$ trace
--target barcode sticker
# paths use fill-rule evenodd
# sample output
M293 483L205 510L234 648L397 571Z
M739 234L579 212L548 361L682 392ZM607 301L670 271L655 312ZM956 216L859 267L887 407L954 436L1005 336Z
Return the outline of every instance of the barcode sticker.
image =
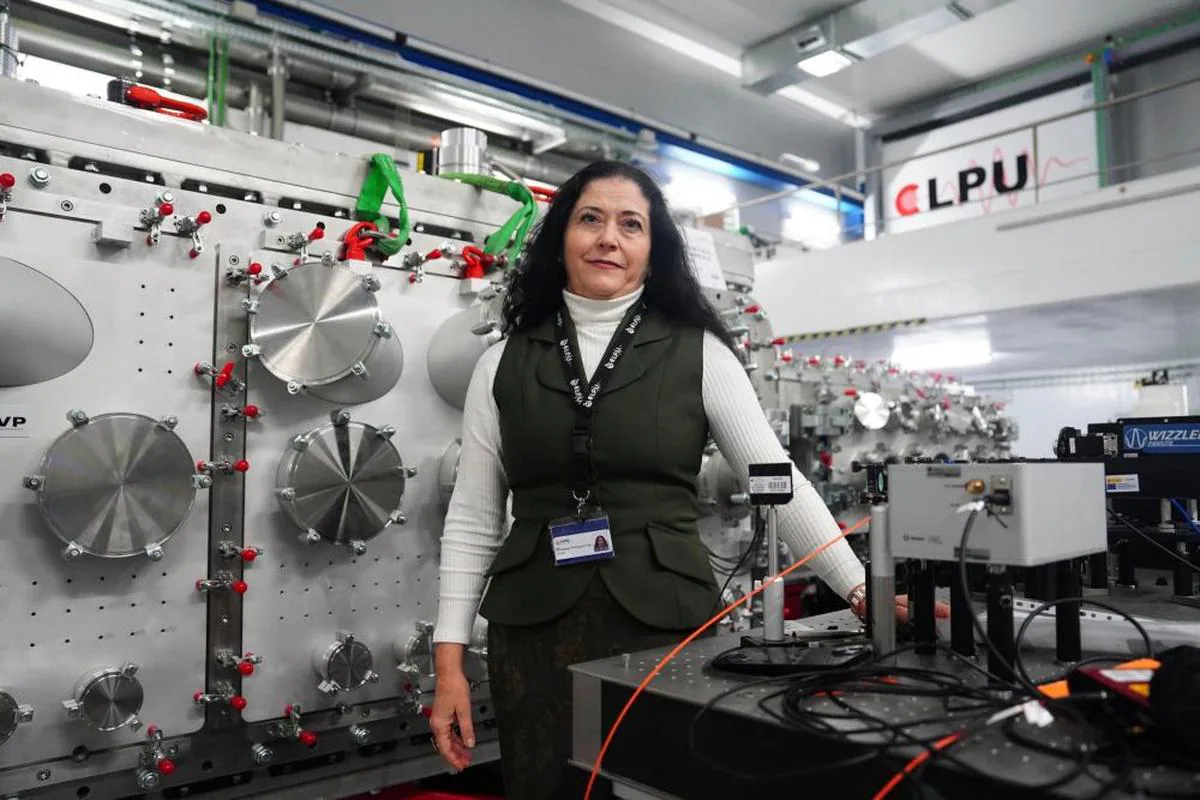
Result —
M750 476L749 481L749 488L750 494L787 494L792 492L792 481L790 476Z

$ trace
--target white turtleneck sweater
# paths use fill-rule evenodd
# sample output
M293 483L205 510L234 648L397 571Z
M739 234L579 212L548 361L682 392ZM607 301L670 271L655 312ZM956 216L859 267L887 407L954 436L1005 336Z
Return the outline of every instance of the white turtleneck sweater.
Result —
M457 479L444 525L440 572L440 605L434 641L468 644L486 581L485 574L502 542L507 515L508 487L503 464L497 408L492 389L505 344L503 340L484 352L474 370L465 401L461 455ZM741 362L710 332L703 341L703 403L713 440L736 474L746 476L749 464L790 460L762 412L757 396ZM809 482L793 467L794 500L779 509L779 533L794 557L801 557L838 535L840 528ZM587 299L564 292L566 306L575 326L585 375L590 379L626 312L641 294L641 290L615 300L601 301ZM864 580L865 570L844 539L815 558L809 565L840 596L845 597Z

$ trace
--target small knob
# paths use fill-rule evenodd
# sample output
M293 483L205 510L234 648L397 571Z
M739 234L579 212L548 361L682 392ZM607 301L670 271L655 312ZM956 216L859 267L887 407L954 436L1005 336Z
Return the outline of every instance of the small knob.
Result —
M175 771L176 767L175 763L171 759L164 757L158 759L155 763L156 768L161 775L165 776L169 776Z
M0 173L0 190L10 190L15 186L16 180L15 176L10 173Z
M244 562L249 563L254 561L260 555L264 552L262 548L254 547L246 547L241 550L239 555Z
M161 219L170 216L174 213L174 207L172 203L164 202L158 206L158 213Z
M248 418L255 418L259 416L260 410L258 406L252 404L244 407L243 414Z
M251 276L259 276L263 271L263 265L258 262L252 262L247 268L247 274Z
M253 675L255 671L255 667L253 663L249 661L240 661L237 666L237 671L243 676L248 677Z
M244 459L240 459L235 462L233 466L234 471L244 473L248 471L250 467L250 465L248 461Z
M198 225L204 225L209 224L212 220L212 214L208 211L201 211L196 216L195 220Z
M783 337L778 337L769 342L773 346L782 346L786 344L786 339Z
M313 748L317 745L318 738L316 734L310 731L303 730L299 732L297 739L304 747Z
M743 313L750 314L756 314L760 312L760 306L756 305L748 305L742 309Z
M244 696L236 695L230 698L229 703L230 707L239 712L243 711L247 707L248 703Z
M248 584L243 580L239 579L233 581L230 588L234 592L238 594L245 594L248 589Z
M307 237L309 241L315 241L323 238L325 234L325 227L324 223L318 223L316 227L311 231L309 233Z

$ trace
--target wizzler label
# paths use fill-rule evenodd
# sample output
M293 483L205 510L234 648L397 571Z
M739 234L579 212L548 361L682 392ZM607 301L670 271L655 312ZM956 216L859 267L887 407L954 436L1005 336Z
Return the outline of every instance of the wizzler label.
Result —
M1126 425L1123 432L1123 443L1125 451L1149 454L1200 454L1200 423L1174 423L1172 424L1146 424Z

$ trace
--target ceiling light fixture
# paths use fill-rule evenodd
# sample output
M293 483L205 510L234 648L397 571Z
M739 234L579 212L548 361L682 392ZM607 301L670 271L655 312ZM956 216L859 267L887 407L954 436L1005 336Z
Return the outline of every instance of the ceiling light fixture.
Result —
M820 163L813 159L797 155L789 152L781 153L780 160L794 164L802 170L811 174L817 173L820 168Z
M990 341L986 335L964 337L956 331L939 335L952 338L935 338L929 335L902 337L895 337L891 360L902 368L913 371L981 366L989 363L994 359Z
M775 95L796 103L825 116L856 128L867 128L870 124L870 120L836 103L797 86L789 86L775 93Z
M796 66L813 77L820 78L833 74L854 64L854 60L839 51L831 49L803 59L797 62Z

